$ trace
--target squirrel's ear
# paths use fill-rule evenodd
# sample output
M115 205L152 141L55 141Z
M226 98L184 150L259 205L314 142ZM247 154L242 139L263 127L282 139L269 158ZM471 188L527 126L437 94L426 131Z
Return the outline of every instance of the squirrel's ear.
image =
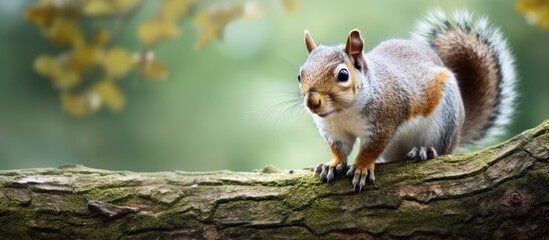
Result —
M315 48L316 48L316 44L315 44L313 39L308 30L305 30L304 34L305 38L305 42L307 49L309 53Z
M345 48L345 52L355 61L357 61L362 55L363 50L364 42L360 35L360 33L357 29L353 29L348 35L346 42Z

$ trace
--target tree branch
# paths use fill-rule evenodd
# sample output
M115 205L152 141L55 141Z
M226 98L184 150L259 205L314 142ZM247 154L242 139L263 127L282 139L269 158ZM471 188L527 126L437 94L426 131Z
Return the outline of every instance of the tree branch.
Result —
M92 169L77 165L65 166L59 168L14 170L0 171L0 237L6 239L212 239L239 238L315 239L396 238L400 237L423 238L465 238L469 239L498 238L539 238L549 236L549 119L537 127L527 131L501 144L477 152L441 157L431 161L381 164L376 169L377 185L367 187L367 191L355 195L350 184L350 179L341 177L328 184L321 183L310 170L283 171L267 168L257 172L172 172L140 173Z

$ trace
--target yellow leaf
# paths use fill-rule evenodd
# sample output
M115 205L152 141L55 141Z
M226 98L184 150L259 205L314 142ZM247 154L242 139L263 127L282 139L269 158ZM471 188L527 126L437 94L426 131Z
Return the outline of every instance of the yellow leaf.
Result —
M98 61L100 53L100 49L94 45L88 45L84 46L75 48L73 54L68 63L70 69L81 70L89 69L95 65Z
M204 47L210 40L214 38L219 31L223 31L216 24L212 23L209 19L210 18L209 13L205 12L202 13L197 15L195 19L195 25L196 25L200 28L201 28L200 32L197 38L196 47L196 48L200 49Z
M108 31L104 28L100 28L95 34L93 40L94 44L99 45L103 45L109 42L110 40L110 35Z
M105 79L97 82L93 87L92 91L98 94L101 100L101 103L114 112L119 112L124 108L126 101L125 97L123 93L118 86L113 80L109 79Z
M40 27L45 28L49 26L55 16L59 15L60 11L61 10L50 5L45 5L47 6L32 7L25 10L24 14L26 19L30 21Z
M113 13L115 9L111 2L112 1L98 0L90 0L86 2L85 3L83 9L84 14L94 17L108 15Z
M103 66L107 75L114 77L120 77L125 75L135 66L135 62L131 55L127 50L123 48L116 47L110 49L105 55L103 61Z
M56 17L53 21L50 27L44 31L45 35L50 38L55 42L61 45L65 45L71 43L76 46L83 45L84 41L83 35L78 25L72 20L66 18L60 17Z
M60 89L69 89L77 85L81 82L81 77L79 72L75 70L67 69L61 69L60 71L55 73L51 76L54 86Z
M209 10L204 11L198 14L197 15L194 20L194 24L201 29L196 43L197 48L201 48L214 37L217 37L218 39L222 39L224 29L228 23L234 20L239 17L243 15L243 9L242 5L232 4L234 5L226 5L218 6Z
M536 26L542 29L549 29L549 1L545 0L518 0L516 3L516 7L518 11L524 14L528 23Z
M74 69L67 69L59 64L54 58L48 55L42 55L37 57L34 63L34 69L40 74L49 78L54 86L60 89L68 89L77 85L80 83L81 79L80 73Z
M160 40L164 40L175 37L179 33L179 29L172 21L158 20L150 20L141 24L138 28L138 37L146 44L151 44L156 42Z
M149 79L154 80L160 80L164 79L167 75L168 74L168 70L166 66L162 63L156 59L152 59L144 64L141 70L141 73Z
M99 109L100 105L98 103L99 100L98 95L90 92L82 94L72 93L67 91L63 91L60 95L60 99L63 107L66 111L75 116L79 116L80 117L89 115L95 112Z
M280 0L284 10L286 10L288 12L294 12L297 7L297 1L295 0Z
M34 70L38 73L44 76L50 76L61 70L53 57L49 55L40 55L35 59L34 64Z
M198 0L164 0L164 2L162 8L162 18L165 20L171 21L175 21L186 14L187 13L189 8L194 5L197 1Z

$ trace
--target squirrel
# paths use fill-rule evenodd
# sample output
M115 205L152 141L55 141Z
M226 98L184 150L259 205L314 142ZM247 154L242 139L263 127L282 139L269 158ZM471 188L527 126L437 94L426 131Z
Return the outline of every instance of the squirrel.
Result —
M503 127L510 122L516 95L514 61L505 39L497 28L490 26L486 18L475 19L466 11L458 11L448 15L439 10L434 10L422 21L411 39L394 39L384 41L367 53L363 52L364 41L357 28L348 34L345 44L334 46L316 45L310 33L305 29L305 44L308 51L307 59L300 69L298 76L300 92L305 106L331 150L331 161L317 166L315 171L322 181L328 182L334 179L334 170L340 173L347 168L347 158L356 140L360 139L360 149L354 163L346 173L351 176L354 190L359 192L366 188L366 182L375 183L375 163L402 160L424 160L451 153L459 146L481 143L503 132Z

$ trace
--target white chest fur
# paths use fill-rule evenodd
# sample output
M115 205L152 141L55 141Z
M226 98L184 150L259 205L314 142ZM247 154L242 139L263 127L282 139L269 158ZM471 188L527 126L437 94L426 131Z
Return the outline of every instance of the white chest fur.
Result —
M323 137L325 137L328 142L339 141L351 144L359 137L362 145L370 141L369 127L370 125L367 120L359 111L347 110L346 111L327 118L322 118L314 114L313 116L314 121Z

